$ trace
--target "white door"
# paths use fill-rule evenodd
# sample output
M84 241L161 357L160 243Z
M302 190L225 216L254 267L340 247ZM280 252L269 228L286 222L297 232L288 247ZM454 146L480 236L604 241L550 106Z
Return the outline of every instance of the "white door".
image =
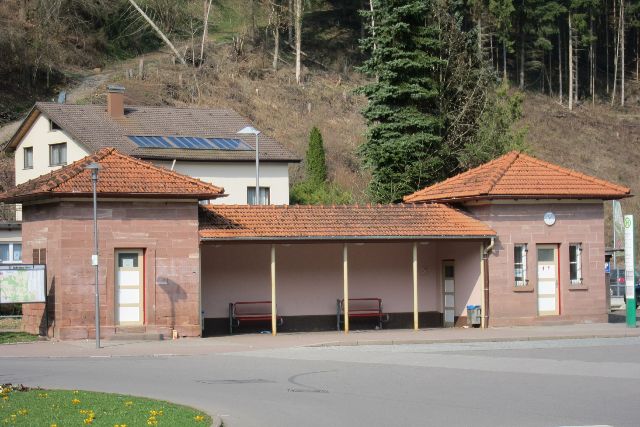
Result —
M444 314L443 325L445 327L453 327L455 323L455 276L454 261L443 261L443 292L444 296L443 307Z
M558 251L556 245L537 245L537 282L538 304L538 315L542 316L549 315L559 315L558 286Z
M143 282L143 251L135 249L129 250L117 250L115 258L115 273L116 320L118 325L138 325L143 324L144 319L143 296L144 289Z

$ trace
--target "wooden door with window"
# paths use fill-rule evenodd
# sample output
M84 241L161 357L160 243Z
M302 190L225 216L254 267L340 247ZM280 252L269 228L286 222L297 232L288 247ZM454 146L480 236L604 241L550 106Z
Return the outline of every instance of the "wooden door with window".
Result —
M125 250L117 250L115 256L115 282L116 322L119 325L140 325L144 323L144 265L143 250L139 249L127 249Z
M443 273L443 327L453 327L455 324L455 272L454 261L451 260L443 261L442 275Z
M537 282L538 304L538 315L542 316L549 315L559 315L559 290L558 267L558 249L557 245L537 245Z

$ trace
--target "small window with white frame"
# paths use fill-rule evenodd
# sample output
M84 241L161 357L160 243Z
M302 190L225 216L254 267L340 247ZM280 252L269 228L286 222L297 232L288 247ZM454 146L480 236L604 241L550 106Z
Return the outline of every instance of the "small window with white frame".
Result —
M247 187L247 204L252 205L260 204L261 205L270 205L270 187L264 187L260 186L260 198L258 204L256 200L256 195L255 186L250 186L252 187Z
M0 243L0 263L22 263L22 244L16 243Z
M527 252L528 254L527 244L514 244L514 279L515 277L514 285L518 287L528 286L527 271Z
M50 130L51 131L61 130L62 128L56 123L52 120L49 120L49 124Z
M33 169L33 147L24 147L23 151L24 159L24 169Z
M57 144L53 144L49 146L49 154L50 166L66 165L67 159L67 143L59 143Z
M582 260L582 247L581 243L573 243L569 245L569 263L570 281L572 285L581 285L583 280L581 268Z

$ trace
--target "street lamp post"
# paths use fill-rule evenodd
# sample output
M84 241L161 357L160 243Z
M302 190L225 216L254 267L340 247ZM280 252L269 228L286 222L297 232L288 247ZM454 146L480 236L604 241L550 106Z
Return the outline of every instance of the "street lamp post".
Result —
M95 269L95 328L96 348L100 349L100 330L99 285L98 249L98 239L97 216L97 191L98 173L101 168L99 164L94 162L85 167L92 172L91 173L93 196L93 214L94 236L94 252L92 256L92 265Z
M260 206L260 198L259 175L259 135L261 132L255 128L251 126L247 126L236 133L241 134L255 134L255 155L256 171L255 196L256 204Z

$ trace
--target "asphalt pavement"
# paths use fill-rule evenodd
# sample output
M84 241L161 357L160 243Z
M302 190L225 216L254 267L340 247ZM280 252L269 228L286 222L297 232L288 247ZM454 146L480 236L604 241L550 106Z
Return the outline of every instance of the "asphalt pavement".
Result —
M0 359L0 381L53 388L82 389L134 394L169 400L194 406L220 417L226 426L452 426L574 426L601 425L637 427L640 423L639 397L640 371L640 337L631 337L477 342L381 345L302 346L280 346L276 348L248 348L204 354L91 357L4 357Z

